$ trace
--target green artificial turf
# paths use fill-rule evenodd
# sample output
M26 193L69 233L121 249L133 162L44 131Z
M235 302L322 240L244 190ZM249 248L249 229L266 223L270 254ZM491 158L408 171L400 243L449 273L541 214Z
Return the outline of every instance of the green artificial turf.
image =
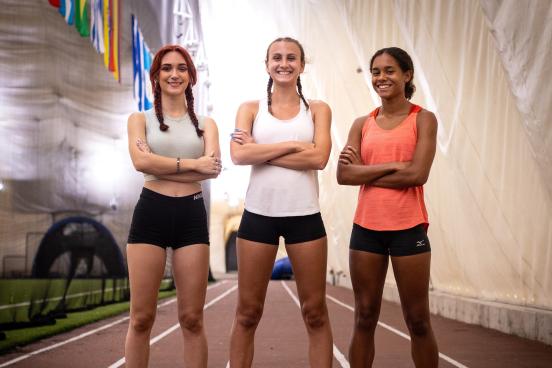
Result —
M74 329L74 328L116 315L125 312L129 310L129 301L126 302L116 303L98 307L90 310L78 312L68 313L67 318L57 319L55 324L46 326L26 328L4 331L6 335L6 340L0 340L0 353L4 353L19 346L25 345L37 340ZM176 295L176 290L162 291L159 294L159 299L167 298Z
M66 290L65 310L82 309L89 305L97 305L112 302L119 302L126 299L128 290L128 279L118 279L115 286L113 279L104 280L98 279L73 279L65 291L67 280L63 279L0 279L0 324L14 322L28 322L30 317L39 314L44 315L58 308L63 295Z

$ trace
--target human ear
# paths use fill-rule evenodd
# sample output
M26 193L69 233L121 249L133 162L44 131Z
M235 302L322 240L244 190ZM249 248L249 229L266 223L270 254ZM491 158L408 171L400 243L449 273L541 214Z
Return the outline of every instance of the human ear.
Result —
M413 71L409 70L404 73L405 75L405 83L407 83L411 81L412 81L412 72Z

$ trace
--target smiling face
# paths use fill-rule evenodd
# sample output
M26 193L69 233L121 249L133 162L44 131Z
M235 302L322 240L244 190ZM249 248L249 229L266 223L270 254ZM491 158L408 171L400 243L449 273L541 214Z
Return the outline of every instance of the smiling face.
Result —
M164 94L175 95L184 94L184 93L190 82L190 78L186 61L180 53L175 51L171 51L164 55L161 61L161 65L159 71L158 79L161 90Z
M271 44L267 53L267 58L265 62L266 66L266 70L275 83L296 85L298 76L304 71L304 56L299 46L295 42L285 41L276 41Z
M405 86L412 78L412 71L410 70L403 71L395 58L387 53L383 53L374 58L371 66L372 84L374 89L382 99L389 99L400 95L405 96Z

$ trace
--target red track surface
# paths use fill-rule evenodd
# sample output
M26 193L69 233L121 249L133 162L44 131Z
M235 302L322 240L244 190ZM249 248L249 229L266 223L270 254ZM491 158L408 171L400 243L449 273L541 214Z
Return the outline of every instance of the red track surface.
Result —
M511 336L498 332L433 316L432 322L441 353L453 361L440 360L440 367L532 367L552 367L552 347L539 343ZM15 368L27 367L86 368L109 367L121 359L128 320L117 323L110 327L43 352L38 351L121 319L126 314L86 326L67 333L26 346L15 353L0 356L0 368L6 363L20 357L25 358L7 366ZM307 337L298 307L280 282L272 281L269 286L264 315L256 335L254 367L272 367L301 368L308 367L307 354ZM205 311L205 323L209 346L209 367L225 368L227 364L229 336L236 300L236 290L219 299L215 299L236 286L236 280L230 280L213 285L207 293L207 304L213 302ZM413 367L410 357L408 340L380 326L376 334L376 355L374 367ZM157 368L182 366L181 333L176 329L152 345L149 366ZM346 356L352 329L353 315L349 309L328 299L328 306L333 330L335 347ZM161 334L176 324L176 303L170 303L159 308L155 325L152 332L152 339ZM405 333L406 329L399 305L384 302L380 318L381 322ZM353 303L352 290L328 286L328 295L351 307ZM296 295L295 283L286 282L290 289ZM343 366L334 357L334 368Z

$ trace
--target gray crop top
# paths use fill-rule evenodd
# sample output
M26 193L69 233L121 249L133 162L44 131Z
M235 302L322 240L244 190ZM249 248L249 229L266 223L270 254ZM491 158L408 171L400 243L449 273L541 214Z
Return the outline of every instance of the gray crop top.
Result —
M150 109L144 112L146 123L146 140L152 152L162 156L187 159L196 159L200 157L204 154L204 142L203 137L198 137L194 126L188 114L178 118L172 118L165 116L164 121L170 128L164 132L159 129L159 122L155 114L155 109ZM159 179L154 175L144 173L145 182ZM199 127L204 130L204 116L198 116Z

